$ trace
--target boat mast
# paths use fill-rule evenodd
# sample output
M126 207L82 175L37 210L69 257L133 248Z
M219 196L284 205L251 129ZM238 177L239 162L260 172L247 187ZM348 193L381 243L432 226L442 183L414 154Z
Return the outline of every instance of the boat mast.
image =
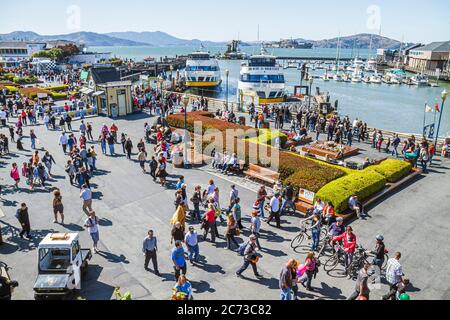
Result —
M340 39L341 35L339 31L339 35L337 45L337 51L336 68L336 74L338 74L339 69L340 53Z

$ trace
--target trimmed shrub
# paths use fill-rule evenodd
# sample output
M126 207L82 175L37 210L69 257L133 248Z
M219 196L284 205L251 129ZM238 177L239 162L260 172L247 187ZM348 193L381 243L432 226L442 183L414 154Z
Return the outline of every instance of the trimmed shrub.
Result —
M346 175L345 172L339 170L334 168L331 168L319 165L309 160L298 158L298 165L300 169L295 173L283 181L285 185L286 184L292 185L297 193L302 188L316 193L325 186L329 183ZM282 167L283 165L283 159L282 161Z
M367 170L360 171L336 180L326 185L317 193L316 197L332 203L335 207L337 213L344 213L348 208L348 200L354 193L358 196L360 200L364 200L368 198L386 187L387 180L384 176L370 169L365 169Z
M52 92L57 92L66 91L68 87L68 85L61 85L57 86L53 86L45 88L47 90L54 91Z
M58 93L52 92L51 95L53 99L58 100L67 99L67 94L63 93Z
M272 141L276 139L276 138L280 138L280 144L283 145L287 142L288 136L285 134L281 132L273 130L265 129L259 129L259 136L254 138L249 138L249 142L255 143L259 143L268 145L272 145Z
M387 159L380 164L375 166L369 167L368 170L373 170L382 175L386 178L388 182L393 183L397 182L405 177L410 173L412 169L412 165L408 162L399 160L391 159Z

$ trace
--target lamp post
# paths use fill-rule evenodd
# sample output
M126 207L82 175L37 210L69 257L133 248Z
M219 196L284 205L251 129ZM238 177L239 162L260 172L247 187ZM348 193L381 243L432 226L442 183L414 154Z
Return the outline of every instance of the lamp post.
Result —
M312 77L311 77L309 81L309 104L308 109L310 109L311 105L312 95L312 91L311 93L312 89L313 81L314 81Z
M225 70L226 80L226 110L228 113L228 106L229 90L229 70L227 69Z
M441 94L442 101L441 108L440 112L438 125L436 134L435 143L435 150L437 150L437 145L439 137L440 125L441 125L442 115L444 111L444 107L445 101L448 95L448 92L444 89L442 93Z
M174 84L175 84L174 78L173 76L174 66L172 65L170 65L171 77L172 86L172 90L174 90L175 86Z
M183 137L184 143L184 150L183 154L184 158L183 157L184 167L187 168L188 164L188 159L187 152L188 152L187 148L188 146L187 141L188 137L187 126L187 108L190 100L189 97L185 93L182 98L182 102L184 106L184 139Z

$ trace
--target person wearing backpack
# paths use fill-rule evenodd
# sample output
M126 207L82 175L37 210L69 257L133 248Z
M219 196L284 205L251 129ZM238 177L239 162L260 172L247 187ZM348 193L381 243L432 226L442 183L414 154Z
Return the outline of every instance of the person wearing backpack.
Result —
M242 274L251 264L255 277L261 280L262 276L258 273L257 266L257 260L258 262L260 257L256 250L257 246L256 241L256 236L252 234L249 238L249 243L248 241L245 245L245 250L243 245L242 244L239 248L239 254L243 256L244 258L244 262L242 266L236 273L238 277L242 278Z
M200 204L202 201L201 186L197 186L195 189L195 190L194 194L190 200L193 204L194 205L194 209L192 213L193 217L194 217L199 221L201 221L200 210Z

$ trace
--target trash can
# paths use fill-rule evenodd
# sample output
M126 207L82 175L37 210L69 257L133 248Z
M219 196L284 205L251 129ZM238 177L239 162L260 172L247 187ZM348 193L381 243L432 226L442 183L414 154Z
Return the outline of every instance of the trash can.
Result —
M174 168L183 168L184 164L184 155L182 151L181 151L174 153L172 156L172 163Z

